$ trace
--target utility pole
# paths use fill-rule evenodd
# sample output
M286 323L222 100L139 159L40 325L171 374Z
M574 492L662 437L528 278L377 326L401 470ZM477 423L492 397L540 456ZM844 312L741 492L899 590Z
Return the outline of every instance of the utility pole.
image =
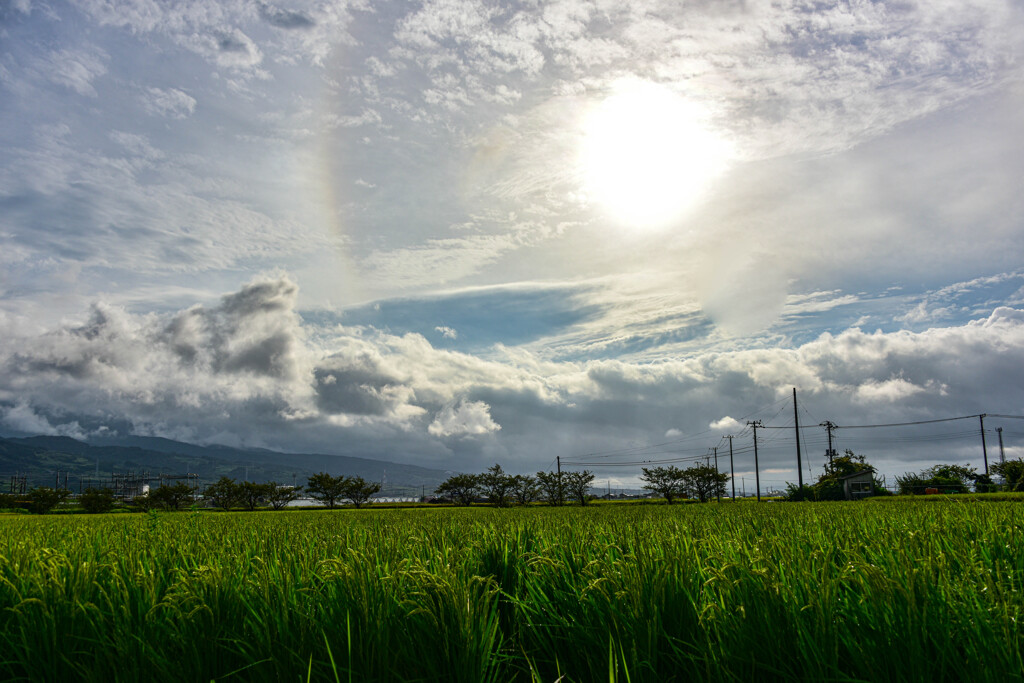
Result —
M719 473L718 462L717 454L718 446L713 447L715 465L716 477ZM717 478L716 481L716 502L721 503L720 494L720 488L717 483Z
M981 429L981 433L983 450L983 454L985 471L985 475L988 476L989 474L989 469L987 455L987 450L985 433L984 422L984 418L987 414L981 414L979 417Z
M558 494L558 504L561 505L562 503L562 476L561 469L560 456L556 456L557 472Z
M838 426L830 421L826 421L818 425L826 428L828 436L828 450L826 455L829 459L829 465L833 465L833 457L835 453L833 449L833 432Z
M795 386L793 389L793 403L795 427L796 443L797 468L798 472L798 485L802 490L803 486L803 482L801 456L800 433L797 405L797 392Z
M735 477L734 473L733 450L733 435L729 435L726 437L729 441L730 457L731 484L732 488L732 499L734 503L736 495L735 489Z
M1002 427L997 427L996 430L998 435L1000 451L1000 462L1001 464L1005 463L1005 457L1003 441L1002 434Z
M758 455L757 432L758 427L764 428L764 424L759 420L754 421L748 421L747 425L753 427L754 456L755 460L755 467L756 489L757 501L760 502L761 498L760 494L759 471Z

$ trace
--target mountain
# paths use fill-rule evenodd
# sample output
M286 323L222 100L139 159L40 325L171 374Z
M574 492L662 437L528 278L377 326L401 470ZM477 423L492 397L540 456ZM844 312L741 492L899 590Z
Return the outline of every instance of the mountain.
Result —
M270 481L301 484L311 475L319 471L362 477L370 481L385 481L384 494L411 495L431 491L451 473L445 471L400 463L348 456L285 453L262 449L240 449L223 446L203 446L154 437L128 437L96 439L89 442L58 436L34 436L22 438L0 438L0 491L6 491L12 475L25 475L29 485L53 485L57 480L75 489L109 481L113 473L146 473L156 481L160 475L179 476L194 472L202 483L212 482L223 475L239 480Z

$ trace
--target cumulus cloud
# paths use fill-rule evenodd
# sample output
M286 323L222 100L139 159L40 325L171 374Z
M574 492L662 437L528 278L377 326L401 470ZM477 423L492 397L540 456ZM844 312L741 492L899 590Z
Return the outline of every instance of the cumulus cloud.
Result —
M14 335L0 351L0 404L6 429L47 433L88 433L127 422L134 432L203 441L214 439L295 450L314 450L397 458L451 467L473 468L488 458L501 458L510 470L544 467L549 459L684 436L702 454L725 430L749 439L732 414L748 414L774 425L789 419L790 388L799 387L805 426L828 418L841 425L929 418L976 412L1024 413L1024 310L1002 307L967 324L917 332L867 333L855 328L796 346L699 353L684 359L639 364L620 360L550 361L518 348L488 360L436 348L418 334L395 335L369 327L313 326L296 314L297 285L286 276L257 280L216 302L162 315L139 315L98 302L87 318L40 335ZM901 444L898 450L876 447L867 454L888 472L936 454ZM761 446L764 467L785 468L791 455L774 437ZM858 448L857 435L842 433L846 445ZM805 448L816 448L823 435L811 434Z
M500 430L501 426L494 422L490 414L490 408L485 402L460 400L457 404L449 404L436 414L434 421L428 426L428 432L432 435L440 437L463 436L477 436L491 433Z
M738 421L730 416L728 415L713 421L708 424L709 429L717 431L736 432L742 429L743 425Z
M434 328L443 338L447 339L454 340L458 338L458 332L454 329L450 327L446 326L438 326Z

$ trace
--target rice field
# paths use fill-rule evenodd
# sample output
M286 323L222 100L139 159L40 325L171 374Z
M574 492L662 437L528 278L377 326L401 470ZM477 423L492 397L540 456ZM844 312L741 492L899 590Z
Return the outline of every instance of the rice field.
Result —
M947 504L891 501L854 503L499 509L413 509L29 517L0 516L0 679L50 681L395 681L782 681L1011 681L1024 679L1022 619L1024 608L1024 507L1017 503Z

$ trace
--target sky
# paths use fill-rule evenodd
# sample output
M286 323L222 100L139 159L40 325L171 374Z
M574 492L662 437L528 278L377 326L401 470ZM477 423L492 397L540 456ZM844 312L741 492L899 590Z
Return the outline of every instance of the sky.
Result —
M945 461L984 467L978 418L897 428L854 427L986 414L1024 415L1024 5L1008 1L849 2L667 1L310 1L0 0L0 434L153 435L200 443L365 456L471 473L500 462L511 473L586 466L608 487L635 485L642 466L673 460L682 467L734 444L734 475L753 490L752 419L771 427L802 426L804 478L822 473L828 420L838 425L835 446L862 454L889 477ZM797 480L794 429L758 430L763 487ZM1006 457L1024 456L1024 422L990 416L985 422L989 461L999 458L995 428L1002 426Z

